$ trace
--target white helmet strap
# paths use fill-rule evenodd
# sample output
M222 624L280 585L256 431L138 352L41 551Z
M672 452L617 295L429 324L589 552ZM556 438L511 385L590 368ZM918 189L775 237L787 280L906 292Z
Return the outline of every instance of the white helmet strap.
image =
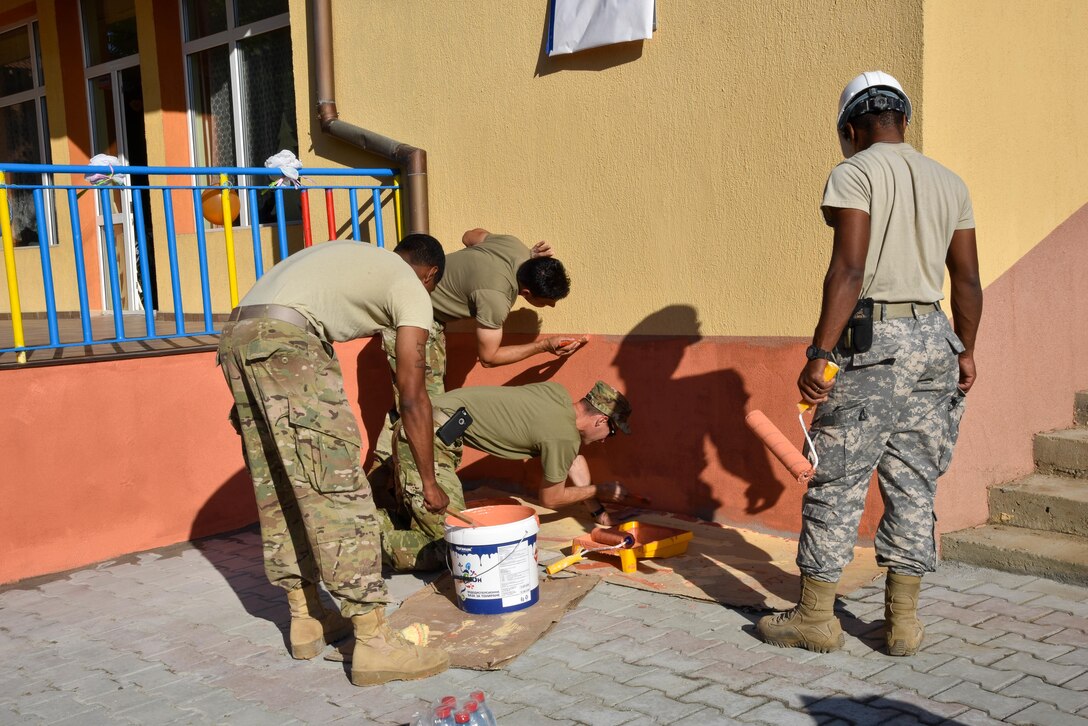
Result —
M874 86L864 90L852 99L844 110L842 118L842 126L855 117L867 113L881 113L887 111L895 111L906 114L908 110L907 102L900 93L890 87L882 86Z

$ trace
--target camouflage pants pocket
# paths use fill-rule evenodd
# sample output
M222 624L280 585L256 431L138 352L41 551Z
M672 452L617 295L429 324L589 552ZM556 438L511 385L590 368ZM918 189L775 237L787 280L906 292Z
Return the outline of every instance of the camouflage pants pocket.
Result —
M321 431L296 426L294 429L296 441L296 451L302 470L313 489L323 494L355 492L361 487L360 447L356 444Z
M866 463L859 457L863 436L863 428L860 421L854 420L820 426L813 431L813 445L818 458L818 464L812 482L817 485L841 479L865 469ZM834 413L839 422L849 418L851 413L841 410Z
M957 389L954 393L949 403L948 414L948 425L941 443L938 464L938 474L944 474L950 466L955 445L958 439L960 425L966 404L966 394Z

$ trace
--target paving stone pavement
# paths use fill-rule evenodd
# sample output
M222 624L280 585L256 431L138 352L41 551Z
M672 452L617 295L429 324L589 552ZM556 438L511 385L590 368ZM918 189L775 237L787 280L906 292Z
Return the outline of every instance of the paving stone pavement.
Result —
M767 646L753 634L758 613L600 583L546 635L501 671L483 672L455 669L427 680L356 689L349 682L341 664L321 660L293 661L283 646L288 617L285 597L264 579L258 534L250 530L170 547L0 589L0 724L289 724L308 723L403 724L428 703L446 693L484 689L501 724L774 724L1088 724L1088 588L948 563L923 581L922 616L929 630L922 651L912 658L892 658L881 653L882 580L840 600L838 611L848 635L845 650L825 655ZM389 587L398 601L423 585L415 577L396 576Z

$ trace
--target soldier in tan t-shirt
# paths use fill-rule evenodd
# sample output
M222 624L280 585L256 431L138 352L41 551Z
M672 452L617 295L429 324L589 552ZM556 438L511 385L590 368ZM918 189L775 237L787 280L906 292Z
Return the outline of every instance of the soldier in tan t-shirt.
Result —
M428 363L427 388L432 398L443 392L446 367L445 325L453 321L470 319L474 321L478 360L486 367L508 365L541 353L564 356L574 353L589 340L584 336L553 336L530 343L502 345L503 325L519 296L535 308L551 307L569 294L570 283L562 263L553 257L552 247L545 242L539 242L530 249L515 236L490 233L480 227L465 232L462 239L465 249L448 254L445 274L431 296L435 321L427 346ZM375 469L390 460L392 453L392 424L396 417L396 401L375 446ZM396 372L397 362L390 331L382 336L391 369Z
M448 445L435 436L434 451L438 481L455 507L463 505L463 492L456 472L461 460L463 445L510 461L539 457L543 473L538 495L543 506L558 508L595 499L616 503L645 503L615 481L593 484L585 457L579 453L582 446L607 439L619 431L629 433L630 403L615 388L599 380L585 397L572 402L564 386L553 382L506 387L469 387L448 392L434 398L436 429L462 406L473 420L459 439ZM390 511L380 510L384 562L398 570L426 570L441 567L445 559L443 517L432 515L423 507L419 469L402 437L398 437L394 458L397 487L397 506ZM612 525L602 504L596 513L599 524Z
M406 446L419 458L421 470L421 508L438 516L449 502L434 478L432 455L433 411L424 386L425 342L433 320L428 293L441 278L445 258L440 244L429 235L410 235L392 252L354 241L331 241L300 251L280 262L259 279L232 314L222 333L217 357L234 399L232 417L242 438L244 459L253 481L262 534L265 569L271 583L286 590L291 616L289 643L293 658L315 658L328 643L355 632L351 681L360 686L398 679L426 677L449 666L445 651L411 645L397 638L384 623L384 607L390 600L381 574L380 531L372 491L361 469L361 437L351 405L345 396L341 371L331 343L372 336L383 328L395 329L395 345L403 363L395 378L401 397ZM318 580L340 601L341 614L325 610L320 601Z
M819 405L813 414L812 447L819 461L803 502L797 563L802 576L799 603L792 611L762 618L756 628L770 644L827 652L843 647L845 636L833 610L837 581L851 559L872 475L876 471L884 509L875 539L877 564L888 569L885 597L885 640L889 656L909 656L919 651L925 630L917 612L922 575L936 568L934 500L938 478L949 467L967 394L976 380L973 350L982 307L974 218L966 185L957 175L904 142L912 104L897 80L882 71L861 74L847 85L840 98L836 127L845 159L830 172L821 206L824 219L834 231L821 311L798 383L803 402ZM952 326L941 307L945 268L951 279ZM838 365L838 375L828 382L824 375L829 362Z

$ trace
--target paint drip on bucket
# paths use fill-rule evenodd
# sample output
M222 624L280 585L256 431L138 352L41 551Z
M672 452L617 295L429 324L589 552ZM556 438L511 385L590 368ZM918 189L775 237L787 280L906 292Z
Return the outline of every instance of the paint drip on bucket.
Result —
M448 545L449 568L453 576L458 606L466 612L477 614L498 614L520 610L531 606L539 600L539 581L537 561L537 535L540 521L532 508L522 505L492 505L465 510L485 526L468 527L450 516L445 519L445 539Z

